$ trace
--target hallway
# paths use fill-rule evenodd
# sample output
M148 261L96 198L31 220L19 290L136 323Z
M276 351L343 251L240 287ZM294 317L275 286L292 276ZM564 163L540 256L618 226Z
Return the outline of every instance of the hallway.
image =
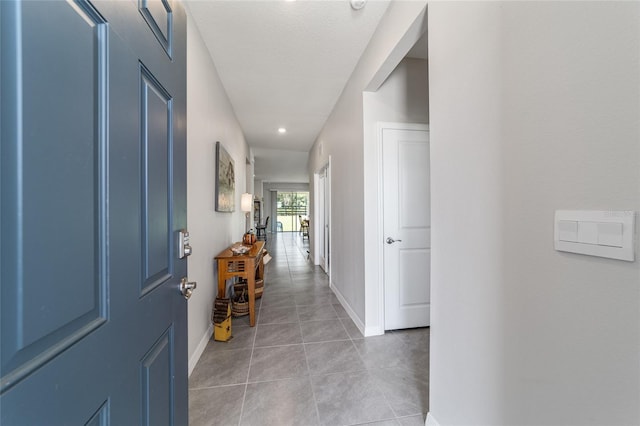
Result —
M320 268L314 266L306 259L308 242L302 242L298 233L269 234L268 249L273 258L266 267L265 292L262 300L257 301L257 325L252 328L248 326L248 316L233 320L233 339L227 343L210 341L189 379L190 426L211 425L357 425L362 424L387 425L423 425L428 408L429 328L389 332L383 336L364 338L329 288L328 278Z

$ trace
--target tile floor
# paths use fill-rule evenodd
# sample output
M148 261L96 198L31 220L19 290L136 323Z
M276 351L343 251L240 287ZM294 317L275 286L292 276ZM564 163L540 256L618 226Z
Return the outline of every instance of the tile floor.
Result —
M327 275L307 260L308 242L302 242L298 233L269 234L267 246L274 259L266 266L264 297L259 301L256 327L248 327L248 316L232 320L233 339L228 342L210 342L190 377L189 384L190 425L304 426L331 425L423 426L428 406L428 388L429 328L389 332L382 336L364 338L329 288Z

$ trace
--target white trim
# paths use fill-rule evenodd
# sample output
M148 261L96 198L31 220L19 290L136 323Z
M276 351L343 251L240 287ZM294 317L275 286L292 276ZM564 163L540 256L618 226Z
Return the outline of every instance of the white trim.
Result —
M190 376L195 368L196 365L205 350L207 345L213 334L213 326L209 324L209 326L202 338L196 349L191 357L190 357L188 365L188 375Z
M385 325L385 314L384 275L384 248L383 244L384 232L384 198L383 187L384 183L383 178L383 164L382 145L383 129L386 128L383 122L377 122L375 137L376 143L375 147L376 153L376 165L377 205L378 219L377 226L375 230L376 251L377 257L373 264L378 266L378 280L377 284L378 304L378 326L382 329L384 335Z
M319 175L323 168L313 174L313 181L314 203L313 212L314 210L313 219L313 241L313 265L320 265L320 261L321 255L319 252L320 246L320 232L322 232L321 225L318 220L319 216L319 198L318 194L319 182Z
M410 50L423 35L427 30L427 4L425 4L423 9L410 26L402 37L389 53L387 57L377 70L364 90L370 92L374 92L378 90L397 66L405 57Z
M326 171L326 177L325 181L326 185L325 192L325 212L329 211L328 212L328 218L327 218L325 213L325 222L328 220L329 228L328 234L329 234L328 254L328 259L325 259L325 262L328 266L328 272L326 271L324 272L328 273L329 281L331 284L333 266L332 257L333 253L332 246L333 239L332 234L332 180L331 155L328 156ZM328 202L328 206L326 205Z
M425 423L425 426L440 426L440 425L430 412L428 412L427 415Z
M384 335L385 331L383 326L367 326L369 327L365 327L365 329L364 336L367 337Z
M378 327L372 327L372 332L378 332L372 335L384 334L385 326L384 265L384 229L383 166L382 144L383 142L383 130L387 129L396 130L413 130L429 132L429 125L416 123L380 122L376 122L376 144L375 148L377 157L377 198L378 220L374 238L377 243L376 258L373 262L378 268L377 292L378 296ZM382 330L380 333L378 329Z
M313 179L314 205L313 228L314 244L313 242L314 250L314 255L313 257L314 265L320 265L320 260L324 253L320 253L320 235L324 235L324 231L323 224L319 222L320 213L319 192L318 190L320 182L320 174L325 173L325 183L329 181L326 180L329 176L324 171L329 171L330 163L330 155L326 164L325 163L314 172ZM326 202L326 188L324 189L325 200ZM328 220L325 216L325 222ZM324 202L322 206L324 208ZM329 206L329 212L330 210L330 204Z
M329 154L327 162L317 169L314 173L313 189L314 193L314 219L313 231L315 236L313 245L314 249L313 258L314 265L320 265L320 259L324 254L319 253L319 241L320 235L324 236L325 231L323 227L324 224L320 224L318 220L319 214L318 189L319 183L319 174L325 172L325 188L324 193L325 199L323 206L328 213L328 217L324 214L325 223L328 222L329 226L329 238L328 251L329 255L325 262L328 266L328 271L325 271L329 278L329 283L331 280L332 261L331 263L332 249L331 247L333 239L331 235L332 228L331 192L331 157Z
M336 296L340 303L361 333L366 336L365 332L365 328L364 324L350 306L344 297L340 292L336 286L331 283L330 286L331 289Z

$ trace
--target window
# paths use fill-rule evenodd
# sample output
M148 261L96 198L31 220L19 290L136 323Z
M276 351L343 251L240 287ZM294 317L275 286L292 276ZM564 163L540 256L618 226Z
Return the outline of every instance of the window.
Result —
M308 192L277 192L277 232L285 232L298 231L300 226L299 221L299 216L305 218L308 216L309 194Z

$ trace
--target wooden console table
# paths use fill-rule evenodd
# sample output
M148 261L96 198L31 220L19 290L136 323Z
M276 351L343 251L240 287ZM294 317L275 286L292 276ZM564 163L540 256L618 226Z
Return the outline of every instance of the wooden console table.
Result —
M257 241L251 248L249 252L243 255L233 255L230 246L215 257L218 264L218 297L226 297L226 281L231 278L236 277L241 277L246 279L248 283L249 303L250 326L255 326L255 282L256 278L264 279L264 273L263 252L265 241Z

